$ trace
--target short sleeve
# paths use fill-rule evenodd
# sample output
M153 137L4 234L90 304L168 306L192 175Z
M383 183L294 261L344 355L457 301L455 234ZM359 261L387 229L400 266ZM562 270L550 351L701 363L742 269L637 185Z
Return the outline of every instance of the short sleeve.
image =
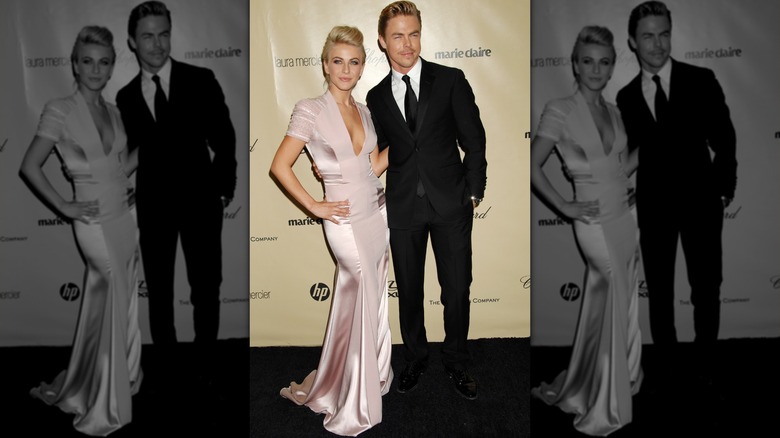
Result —
M537 131L537 135L548 138L556 142L560 141L563 135L566 119L566 115L562 109L557 106L555 100L547 103L542 114Z
M51 101L46 104L40 118L36 134L38 136L57 142L61 139L63 134L66 114L65 110L59 101Z
M286 135L293 137L308 143L312 138L314 131L316 117L318 113L317 108L312 100L306 99L298 102L295 106L291 116Z

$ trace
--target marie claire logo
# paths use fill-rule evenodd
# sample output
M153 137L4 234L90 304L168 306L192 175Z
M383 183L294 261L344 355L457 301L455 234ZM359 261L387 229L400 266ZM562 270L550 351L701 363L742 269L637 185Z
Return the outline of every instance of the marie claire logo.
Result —
M696 51L689 51L685 53L685 59L701 59L726 58L741 57L742 49L729 47L727 48L722 48L714 49L706 48Z
M259 242L274 241L278 240L278 236L250 236L250 242Z
M398 291L397 284L395 280L388 280L388 297L393 298L398 298Z
M0 300L15 299L19 299L21 295L21 291L0 291Z
M453 59L472 58L476 58L491 57L492 49L488 48L482 48L481 46L477 48L471 48L463 50L456 48L452 50L448 51L441 51L435 52L434 59Z
M241 57L242 53L242 50L238 48L233 48L229 46L228 48L223 48L211 49L205 48L199 51L186 51L184 55L185 59L201 59L224 58Z
M254 291L250 292L250 299L254 300L259 299L269 299L271 298L270 293L271 295L271 291L268 291L263 290L259 291Z
M28 240L28 236L0 236L0 242L13 242L24 241Z
M307 217L303 219L292 219L288 220L288 226L295 226L316 225L321 225L322 223L322 219L313 219L309 217Z
M771 283L773 289L776 290L780 290L780 275L776 275L770 278L770 285Z
M560 289L560 294L563 299L567 301L576 301L580 297L581 293L579 286L573 283L567 283L562 285Z
M59 290L60 295L64 300L69 301L74 301L78 299L80 295L80 289L76 284L72 283L66 283L61 286Z
M540 219L537 221L539 227L559 226L568 225L571 223L567 220L561 217L557 217L553 219L546 218Z
M316 301L325 301L330 297L331 293L329 286L323 283L318 283L313 285L310 289L310 294L312 298Z
M49 219L39 219L36 224L40 227L55 226L69 225L70 222L60 217Z

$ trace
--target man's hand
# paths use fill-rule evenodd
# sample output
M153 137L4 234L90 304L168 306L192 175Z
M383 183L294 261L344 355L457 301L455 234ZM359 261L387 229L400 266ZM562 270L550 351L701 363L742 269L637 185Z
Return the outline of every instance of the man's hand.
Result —
M732 203L733 199L725 196L721 196L721 197L723 204L724 209L727 208Z
M232 202L232 198L228 198L224 196L221 196L221 199L223 204L223 208L227 208L230 204Z

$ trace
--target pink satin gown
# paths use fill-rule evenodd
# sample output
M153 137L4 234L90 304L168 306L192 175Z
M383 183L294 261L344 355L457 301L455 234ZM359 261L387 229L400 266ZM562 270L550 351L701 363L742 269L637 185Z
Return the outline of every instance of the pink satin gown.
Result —
M331 201L349 200L350 204L350 217L339 218L340 224L323 221L326 238L337 260L337 276L319 366L299 384L292 382L291 386L281 390L281 395L300 405L306 405L315 412L325 414L324 428L341 436L356 436L382 421L382 396L388 392L393 376L390 360L392 347L387 308L387 280L389 261L389 237L383 187L371 168L369 155L376 145L377 138L367 106L357 103L365 135L365 141L359 154L355 154L350 137L338 107L329 91L317 98L303 100L297 103L292 115L287 135L304 141L324 180L326 200Z
M551 384L544 383L532 390L532 395L567 412L575 414L574 427L582 433L595 436L605 436L632 422L632 396L639 391L643 375L640 362L642 343L638 317L639 238L634 207L628 196L631 185L620 160L620 152L627 147L627 138L617 106L607 103L615 136L612 146L604 144L586 102L580 92L568 98L551 101L544 110L537 134L553 140L574 181L576 199L582 202L598 200L600 215L588 224L574 220L575 234L587 267L583 298L568 369L561 372Z
M42 114L37 135L54 141L58 152L73 177L75 199L79 201L98 201L100 213L87 224L74 220L73 225L77 243L85 259L87 271L82 301L69 365L50 384L44 383L30 391L31 395L74 415L73 425L78 431L91 436L106 436L132 421L132 395L139 390L142 378L140 363L142 345L138 319L138 300L137 277L139 262L138 237L131 183L124 172L119 154L126 146L126 137L119 110L107 103L114 133L114 140L109 151L105 153L100 135L82 95L77 91L73 96L48 102Z

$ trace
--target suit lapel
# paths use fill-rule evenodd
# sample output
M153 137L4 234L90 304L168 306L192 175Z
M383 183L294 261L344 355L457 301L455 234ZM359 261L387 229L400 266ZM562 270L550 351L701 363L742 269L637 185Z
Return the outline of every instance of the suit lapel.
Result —
M435 76L432 72L427 62L420 58L421 65L420 88L420 95L418 101L418 108L416 126L416 130L413 136L418 137L421 127L424 126L424 120L431 98Z

